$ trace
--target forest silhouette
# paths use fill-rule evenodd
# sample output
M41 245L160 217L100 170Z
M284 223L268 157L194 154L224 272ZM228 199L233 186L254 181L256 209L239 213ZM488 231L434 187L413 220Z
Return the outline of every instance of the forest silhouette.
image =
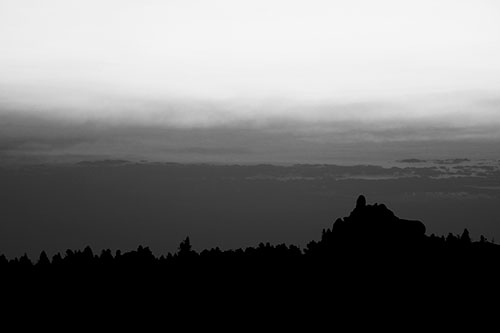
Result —
M0 256L0 275L7 292L42 299L58 299L61 304L96 304L96 299L108 299L101 306L135 306L161 300L165 303L189 304L195 300L208 307L223 305L230 308L239 304L255 304L270 311L276 306L292 307L297 304L317 305L320 299L336 309L358 307L360 302L374 306L381 300L389 300L394 304L419 304L424 301L431 307L430 300L436 297L450 304L471 304L480 296L490 295L500 280L500 246L482 236L478 241L472 241L467 229L460 235L449 234L445 236L427 235L425 225L419 221L400 219L383 204L367 204L365 197L361 195L349 216L337 219L329 229L323 229L320 240L312 240L302 249L294 245L262 243L255 247L222 250L217 247L197 252L193 250L189 236L179 244L177 252L156 257L148 247L140 246L135 250L127 252L104 250L97 255L89 246L82 250L68 250L63 254L57 253L51 259L44 251L34 263L27 255L8 260L4 255Z
M500 246L481 236L479 241L472 241L467 228L460 236L450 233L446 236L426 235L426 228L423 222L398 218L394 213L383 204L368 205L364 196L360 195L353 210L349 216L337 219L329 229L323 229L320 241L311 240L303 250L295 245L260 243L255 247L221 250L218 247L197 252L193 250L189 236L179 244L177 252L156 257L148 247L140 245L136 250L123 253L120 249L113 253L108 248L97 254L88 246L81 250L66 250L65 254L57 253L50 259L44 250L34 262L26 255L8 260L5 255L0 255L0 269L4 275L44 275L53 273L87 271L104 271L108 272L140 268L145 271L169 270L174 274L206 266L215 267L250 268L254 269L265 268L279 273L279 268L292 268L298 265L318 263L322 261L348 265L397 264L404 266L413 266L417 264L438 269L442 260L448 263L447 267L451 269L457 265L463 265L470 261L500 259Z

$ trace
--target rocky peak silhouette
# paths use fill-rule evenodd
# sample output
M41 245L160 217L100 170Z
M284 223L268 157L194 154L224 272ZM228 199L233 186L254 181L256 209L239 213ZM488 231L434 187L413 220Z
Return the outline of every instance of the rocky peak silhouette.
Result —
M335 234L335 238L351 242L355 240L358 245L360 241L367 244L380 243L408 242L414 240L421 239L425 236L426 228L422 222L415 220L408 220L399 218L389 209L383 204L367 204L366 199L364 195L360 195L356 202L356 206L350 215L341 219L337 219L332 228L332 232Z
M363 209L366 205L366 199L364 195L360 195L357 200L356 205L356 209Z

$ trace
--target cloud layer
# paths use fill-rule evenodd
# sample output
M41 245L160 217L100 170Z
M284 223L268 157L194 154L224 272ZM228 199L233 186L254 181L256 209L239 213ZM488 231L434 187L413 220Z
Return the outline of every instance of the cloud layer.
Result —
M101 156L132 159L223 162L327 162L356 161L393 160L413 157L424 158L451 158L467 156L479 158L494 158L499 151L495 147L500 141L500 119L497 111L500 101L492 95L481 95L452 94L386 101L341 103L312 103L284 101L264 101L260 103L241 101L158 101L154 102L129 99L130 103L123 101L101 104L102 112L72 113L72 108L35 107L33 98L28 104L3 103L0 113L0 153L4 159L22 156Z

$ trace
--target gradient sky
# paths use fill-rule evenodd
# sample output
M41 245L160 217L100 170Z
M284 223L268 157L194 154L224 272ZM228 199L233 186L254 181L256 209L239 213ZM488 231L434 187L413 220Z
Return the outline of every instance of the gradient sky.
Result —
M367 132L367 127L402 132L397 140L402 140L406 129L409 140L427 138L432 128L459 130L445 139L498 139L500 120L500 2L485 0L344 0L337 1L261 0L248 1L228 0L137 1L127 0L3 0L0 5L0 117L4 125L1 141L24 140L22 128L35 128L29 137L48 135L38 126L26 127L25 121L33 123L35 118L54 121L69 121L72 125L93 122L108 126L159 126L181 128L227 126L237 124L246 128L286 120L317 124L312 127L294 124L293 128L315 134L314 140L321 141L321 133L342 132L343 142L354 135L343 135L349 128L357 138L375 139ZM439 130L436 139L442 139L446 130ZM60 131L50 126L51 133Z
M0 225L0 253L11 255L78 248L89 244L95 249L106 247L133 248L140 244L151 244L155 250L171 250L188 234L199 247L219 246L238 247L260 241L301 242L320 236L319 231L350 211L358 194L366 194L371 202L385 203L403 218L424 220L430 232L461 232L466 226L476 238L481 234L499 238L500 197L500 0L37 0L0 0ZM239 164L276 163L319 163L356 165L311 179L310 174L327 167L314 166L279 169L263 166L250 167L248 174L240 174L245 168L146 163L159 161ZM401 168L374 169L359 164L376 164ZM452 174L442 174L451 162L454 166Z

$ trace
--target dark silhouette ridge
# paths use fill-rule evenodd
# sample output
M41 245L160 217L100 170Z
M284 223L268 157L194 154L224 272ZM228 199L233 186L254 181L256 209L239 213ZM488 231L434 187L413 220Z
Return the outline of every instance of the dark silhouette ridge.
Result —
M0 252L10 258L21 255L26 251L34 262L43 249L50 257L59 250L63 255L66 248L76 249L91 244L93 250L107 248L130 250L141 244L149 246L160 254L164 252L175 252L182 235L189 235L197 251L218 245L225 248L257 245L261 240L275 243L300 244L303 249L309 240L316 239L318 230L330 227L335 218L349 215L360 193L364 193L371 205L375 201L384 203L401 218L415 219L417 215L432 231L446 236L448 230L459 234L466 225L476 238L482 233L489 238L500 232L500 224L491 222L500 219L500 212L497 208L500 199L498 163L489 171L490 164L464 164L467 170L449 167L425 166L421 168L407 167L313 165L233 165L138 163L129 162L122 164L103 163L96 166L72 164L3 168L0 177L3 202L1 213ZM392 200L401 204L401 209L393 210ZM489 174L475 177L476 171ZM336 209L344 214L335 213ZM476 216L468 212L477 212Z
M115 308L130 307L136 309L142 304L150 304L159 300L176 305L210 301L210 308L225 307L226 312L242 306L252 306L270 311L293 311L292 304L308 304L311 309L326 300L331 311L344 311L362 302L377 300L389 300L394 304L413 306L419 302L427 302L428 307L432 306L430 300L435 297L451 306L460 298L459 303L477 301L478 295L489 295L495 290L500 277L500 247L481 236L479 241L472 241L467 228L461 235L427 236L425 226L419 221L400 219L383 204L367 204L365 196L360 196L353 211L347 217L337 219L330 229L323 230L320 240L309 242L303 250L294 245L262 243L243 249L222 250L218 248L206 249L198 253L192 249L189 237L180 243L177 252L155 257L148 247L140 246L134 251L113 253L108 248L97 255L89 246L82 250L67 250L65 255L55 254L50 260L44 251L34 264L26 255L9 260L4 255L0 256L0 278L16 298L56 299L63 304L91 304L97 307L96 300L105 297Z
M303 251L297 246L281 244L275 245L260 243L257 247L222 251L218 248L204 250L199 253L193 250L189 237L180 243L177 253L169 253L156 258L148 247L139 246L136 251L123 253L119 250L113 255L110 250L104 250L99 254L94 254L91 248L87 246L83 251L75 251L68 249L63 257L59 252L50 260L44 250L40 255L39 259L34 263L25 254L19 258L8 260L4 255L0 256L0 266L7 271L23 270L32 268L33 270L54 268L58 266L79 267L108 264L130 265L174 262L193 261L201 262L217 257L245 257L255 253L262 263L274 256L285 257L285 253L293 257L302 257L307 258L315 251L315 247L321 245L322 255L333 255L336 250L349 249L377 251L390 249L397 253L398 250L438 250L430 244L439 244L443 247L452 249L458 246L480 246L497 251L500 246L488 241L481 234L479 242L472 242L469 232L466 228L461 235L448 234L446 238L433 235L426 237L426 227L422 222L413 220L401 219L383 204L367 204L366 196L360 195L356 202L356 206L347 217L337 219L333 224L331 229L323 230L321 241L311 241Z
M390 244L401 243L400 245L413 243L417 241L421 241L425 235L426 228L424 224L419 221L407 220L396 217L394 213L383 204L366 205L366 198L362 194L358 199L355 209L351 212L349 216L342 219L337 219L332 228L326 233L326 237L335 237L331 240L341 243L352 242L357 239L357 244L361 241L363 245L368 245L375 248Z

